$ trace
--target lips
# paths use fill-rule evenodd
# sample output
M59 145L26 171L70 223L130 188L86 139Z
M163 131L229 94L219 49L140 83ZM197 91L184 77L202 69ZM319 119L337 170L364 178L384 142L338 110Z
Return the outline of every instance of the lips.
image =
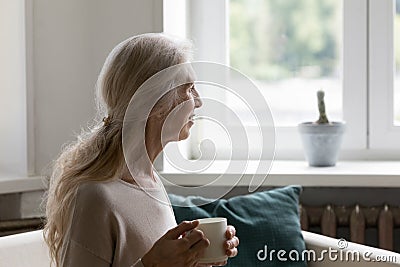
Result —
M193 115L189 116L189 120L192 121L193 121L196 116L196 114L191 114Z

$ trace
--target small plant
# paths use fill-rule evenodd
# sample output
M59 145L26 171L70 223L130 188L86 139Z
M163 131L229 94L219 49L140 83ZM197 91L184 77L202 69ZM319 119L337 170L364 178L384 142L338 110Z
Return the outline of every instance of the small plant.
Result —
M325 93L323 90L319 90L317 93L318 102L319 118L315 123L318 124L328 124L330 123L327 117L326 112L324 99Z
M319 90L317 93L318 103L319 117L318 121L299 123L299 129L304 148L305 156L308 161L310 166L319 167L334 166L337 160L343 134L345 130L345 122L329 121L327 117L324 99L325 94L323 90Z

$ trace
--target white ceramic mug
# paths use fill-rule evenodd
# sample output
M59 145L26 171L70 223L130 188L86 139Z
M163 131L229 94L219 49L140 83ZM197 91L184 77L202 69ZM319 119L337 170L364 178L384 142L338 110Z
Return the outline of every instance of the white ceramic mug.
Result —
M224 247L224 243L226 240L227 218L217 217L215 218L210 218L198 219L199 223L197 229L201 230L204 234L206 238L210 241L210 246L206 248L204 255L199 261L199 263L211 263L222 262L228 259L228 257L226 254L226 250Z

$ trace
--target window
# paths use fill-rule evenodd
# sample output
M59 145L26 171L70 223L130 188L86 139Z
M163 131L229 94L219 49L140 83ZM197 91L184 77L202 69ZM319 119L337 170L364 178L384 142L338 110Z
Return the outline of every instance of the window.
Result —
M27 64L25 60L27 44L28 41L25 35L27 18L25 17L26 5L23 1L2 1L0 4L0 15L2 22L0 25L0 94L0 106L3 110L0 114L0 176L10 177L11 176L25 176L32 172L32 163L28 141L32 137L27 118L32 115L29 96L30 92L26 92L26 82Z
M400 5L398 0L386 0L382 1L376 0L370 0L369 5L369 100L368 104L369 116L369 148L379 150L388 151L400 148L400 128L397 117L399 107L398 96L398 75L399 71L398 64L398 44L395 46L398 41L396 39L399 25L398 22L399 14L398 10Z
M394 49L395 57L395 75L394 98L394 123L396 126L400 126L400 0L396 0L396 6L395 8L396 12L394 20L394 43L395 51Z
M273 113L276 126L294 126L303 121L316 119L316 90L321 89L325 90L330 119L335 120L342 120L342 52L343 42L342 38L343 10L341 0L312 1L264 0L229 0L229 27L230 65L238 69L242 70L254 80L268 101Z
M348 124L341 151L341 159L396 159L396 149L400 149L400 79L400 44L400 22L399 18L400 0L328 0L324 1L312 0L293 1L287 0L233 0L217 1L206 0L202 1L186 1L187 21L186 35L194 41L196 49L195 59L215 61L228 64L236 68L253 79L263 93L273 113L276 129L276 159L304 159L297 124L306 121L313 121L317 119L316 91L321 88L325 90L328 116L331 120L343 120ZM196 149L202 138L213 140L214 131L210 128L200 124L192 137L191 147ZM246 128L251 134L255 125L245 121ZM223 158L227 155L222 147L216 151ZM224 102L234 104L233 100L226 96ZM240 110L238 105L231 105ZM222 144L217 141L214 145Z

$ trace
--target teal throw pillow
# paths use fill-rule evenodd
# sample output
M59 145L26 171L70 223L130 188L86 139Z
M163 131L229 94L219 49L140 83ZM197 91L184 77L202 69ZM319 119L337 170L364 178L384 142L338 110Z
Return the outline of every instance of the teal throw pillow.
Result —
M262 266L283 266L306 267L306 263L302 258L302 253L305 249L305 244L301 232L298 209L299 205L299 198L302 188L299 186L289 186L287 187L233 197L229 199L223 199L213 200L197 196L192 196L186 197L170 194L169 195L178 224L184 220L190 220L209 217L224 217L228 219L228 224L233 225L236 229L240 242L238 249L239 252L237 256L228 260L227 266L243 267Z

